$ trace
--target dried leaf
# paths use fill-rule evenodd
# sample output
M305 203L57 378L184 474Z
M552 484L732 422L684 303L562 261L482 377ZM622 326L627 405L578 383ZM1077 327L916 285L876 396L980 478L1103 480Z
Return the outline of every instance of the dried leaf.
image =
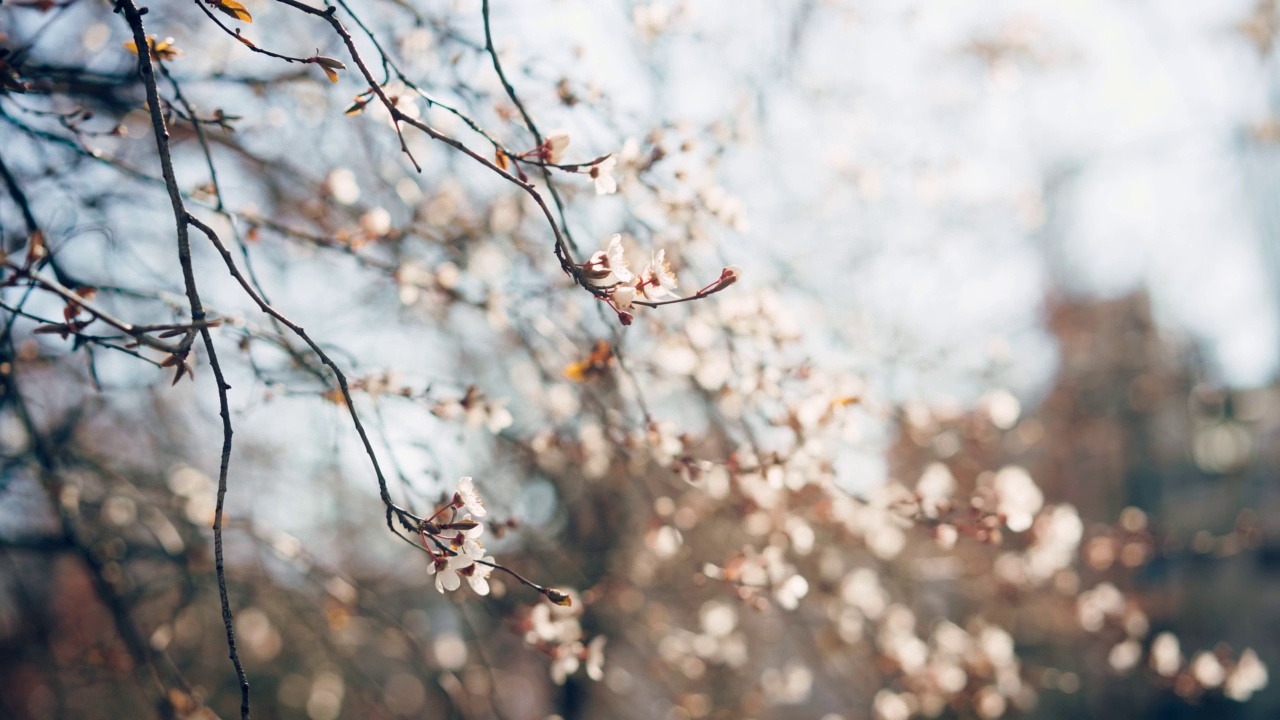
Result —
M580 361L572 363L565 368L564 373L565 377L575 382L584 382L598 378L604 374L613 361L614 355L611 345L607 341L598 340L588 357Z
M310 58L311 62L321 65L322 67L334 70L345 70L346 66L343 62L336 59L325 56L315 56Z
M181 55L182 51L174 45L174 39L169 37L161 41L156 41L154 37L148 37L152 57L159 60L171 60Z
M42 232L37 230L30 235L25 267L29 268L48 255Z
M50 324L38 327L31 332L34 334L58 334L65 339L68 335L71 329L69 325L65 324Z
M322 69L325 73L331 83L336 83L339 81L339 77L336 71L326 66L322 65Z
M235 0L209 0L210 5L224 13L238 20L248 23L252 23L252 17L245 7L245 6Z
M356 96L352 104L345 109L344 114L348 116L352 116L360 114L365 108L371 100L372 96Z
M158 42L154 35L147 38L147 42L151 59L156 60L172 60L183 54L181 50L175 46L172 36ZM138 47L132 39L123 44L126 49L134 55L138 55Z

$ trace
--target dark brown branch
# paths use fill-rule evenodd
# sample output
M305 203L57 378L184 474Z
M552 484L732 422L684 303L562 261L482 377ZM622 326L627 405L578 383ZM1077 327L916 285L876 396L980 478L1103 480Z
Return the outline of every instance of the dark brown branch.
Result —
M168 134L160 104L157 83L152 65L141 14L132 0L118 0L118 8L122 10L131 29L135 45L139 50L138 66L145 88L163 176L174 215L177 233L179 259L193 322L204 321L204 313L194 274L188 231L188 215L174 172ZM229 652L241 690L241 719L250 720L250 687L236 649L233 619L227 594L223 553L222 522L233 433L229 412L228 391L208 326L200 328L200 334L207 352L217 386L223 429L223 436L214 527L216 570L223 619ZM189 347L190 335L183 342Z

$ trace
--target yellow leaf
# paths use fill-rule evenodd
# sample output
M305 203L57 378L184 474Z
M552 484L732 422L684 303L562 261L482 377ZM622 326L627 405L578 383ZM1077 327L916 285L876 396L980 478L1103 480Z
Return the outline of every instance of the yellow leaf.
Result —
M174 59L183 53L182 51L174 45L174 40L171 36L161 41L157 41L155 35L147 37L149 52L150 57L154 60L169 60ZM122 45L132 54L137 55L138 51L137 44L131 40L126 42Z
M326 66L322 65L321 66L331 83L336 83L339 81L339 77L336 71Z
M153 35L147 39L150 46L152 57L161 60L170 60L175 58L182 54L181 50L177 48L172 37L169 37L162 41L156 41L155 37Z
M590 364L586 362L574 362L565 367L563 374L569 380L580 383L586 381L586 374Z
M248 23L252 23L252 16L243 5L235 0L210 0L211 5L222 12L238 20Z

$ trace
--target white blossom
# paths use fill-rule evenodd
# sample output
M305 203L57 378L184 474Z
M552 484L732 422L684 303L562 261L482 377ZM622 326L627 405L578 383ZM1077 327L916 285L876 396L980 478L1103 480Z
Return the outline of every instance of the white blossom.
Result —
M589 174L592 178L597 196L616 193L617 183L613 174L618 159L611 155L600 162L590 167Z
M673 294L677 286L675 275L665 257L665 248L654 253L650 262L641 274L637 287L638 291L648 299L659 299Z
M635 286L623 285L613 289L612 297L614 304L620 309L626 309L631 307L637 293Z
M1023 532L1031 527L1034 517L1044 505L1044 496L1027 471L1019 466L1007 466L997 473L994 483L999 500L999 512L1005 515L1007 528L1015 532Z
M631 281L634 277L628 266L621 240L621 234L614 234L610 239L606 252L609 263L609 268L616 282L625 284Z
M459 480L457 488L457 495L462 507L472 516L479 518L487 516L487 510L484 506L482 501L475 489L472 478L468 476L464 476Z
M553 650L553 660L550 670L552 680L558 685L563 685L569 675L573 674L580 666L580 660L583 649L581 642L575 642L559 646Z
M557 129L550 132L546 138L544 145L543 156L546 162L553 164L559 164L563 156L564 152L570 143L570 137L567 131L562 129Z
M458 589L461 584L461 577L458 570L472 563L469 559L454 556L446 558L442 557L436 559L428 568L428 573L434 575L436 589L441 593Z
M1226 680L1224 691L1227 697L1240 702L1246 701L1256 692L1264 688L1268 683L1268 674L1265 666L1258 657L1255 651L1247 648L1241 655L1237 663Z
M488 596L490 589L488 579L494 568L483 563L492 563L495 559L491 556L479 557L462 573L472 589L479 596Z
M607 641L607 637L602 635L594 637L587 646L586 651L586 673L590 679L598 681L603 678L604 648Z

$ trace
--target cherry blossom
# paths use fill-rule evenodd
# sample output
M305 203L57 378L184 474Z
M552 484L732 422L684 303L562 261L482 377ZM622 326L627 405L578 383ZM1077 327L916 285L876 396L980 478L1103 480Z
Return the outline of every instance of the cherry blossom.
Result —
M472 589L477 595L486 596L491 592L488 580L493 570L492 566L481 563L493 563L495 559L491 556L476 558L471 565L459 572L465 578Z
M589 678L597 681L603 679L604 647L607 641L607 636L597 636L588 643L586 650L586 672Z
M471 560L458 556L452 557L437 557L428 568L428 573L435 576L435 588L441 593L458 589L461 584L461 577L458 571L461 566L469 565Z
M567 131L562 129L557 129L550 132L547 136L542 148L542 156L545 161L552 164L559 164L563 157L564 152L570 143L570 137Z
M588 172L593 181L595 189L597 195L604 195L616 193L617 183L613 174L618 159L612 155L591 166Z
M575 642L559 646L553 649L553 660L550 670L552 680L558 685L563 685L569 676L579 669L581 662L581 656L584 650L581 642Z
M606 250L595 252L588 261L580 266L583 274L591 284L602 287L629 283L635 278L627 264L620 234L614 234L610 239Z
M472 478L464 475L459 481L457 486L455 503L466 510L470 515L476 518L481 518L487 516L487 510L474 486Z
M651 261L640 275L636 290L647 299L652 300L659 299L672 295L677 287L677 280L665 256L665 249L659 249L652 257Z

